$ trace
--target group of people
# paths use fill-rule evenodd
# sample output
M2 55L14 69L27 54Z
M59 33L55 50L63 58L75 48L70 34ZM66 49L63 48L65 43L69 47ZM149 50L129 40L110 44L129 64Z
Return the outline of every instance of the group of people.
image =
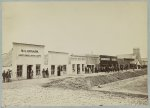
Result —
M11 78L11 70L8 69L7 71L4 70L2 74L3 79L3 83L12 81L10 80Z
M100 68L101 72L112 72L119 71L119 67L117 66L103 66Z
M43 78L48 78L49 76L49 72L47 67L46 71L45 69L42 70L42 74Z
M114 65L110 66L106 65L107 66L101 66L100 71L103 72L112 72L119 71L117 72L122 71L126 70L126 71L130 69L134 69L132 70L136 69L134 67L132 68L127 65L123 65L117 66L119 65L113 66Z
M94 67L96 68L92 67L85 67L85 73L88 73L86 74L91 73L97 73L101 71L99 67Z
M126 66L120 65L121 66L115 65L110 65L112 66L108 65L103 65L105 66L88 67L86 65L85 69L85 73L91 73L106 72L112 72L119 71L117 72L125 70L127 71L129 69L133 69L134 71L135 67L136 66L132 66L124 65ZM4 84L6 82L10 82L11 80L11 71L9 68L6 72L5 69L2 74ZM48 78L49 76L49 72L48 68L46 69L43 68L42 73L43 78ZM32 70L27 70L27 77L28 79L32 79L33 77L33 70L31 69ZM17 76L21 76L18 72L17 75ZM80 71L80 69L77 70Z
M89 67L85 67L85 73L93 73L95 71L93 69Z
M128 65L122 66L124 65L117 66L119 65L102 65L104 66L94 67L96 68L85 67L85 73L92 73L105 72L114 72L119 71L117 72L125 70L127 71L129 68L129 66ZM134 70L136 68L134 67L130 68Z

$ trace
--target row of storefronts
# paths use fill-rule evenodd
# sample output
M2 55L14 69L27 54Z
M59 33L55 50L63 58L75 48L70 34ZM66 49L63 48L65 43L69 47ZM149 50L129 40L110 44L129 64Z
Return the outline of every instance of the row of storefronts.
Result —
M73 75L82 74L95 73L105 71L107 70L107 68L112 71L115 71L122 68L131 68L132 63L135 64L139 63L138 65L141 65L134 54L132 54L133 57L118 56L98 55L73 55L75 54L70 55L69 53L63 52L49 51L45 56L44 51L45 46L43 45L28 44L22 43L15 43L14 41L12 50L7 54L3 55L3 63L6 65L3 65L3 70L7 69L11 69L11 79L28 79L45 77L45 73L48 76L56 76Z

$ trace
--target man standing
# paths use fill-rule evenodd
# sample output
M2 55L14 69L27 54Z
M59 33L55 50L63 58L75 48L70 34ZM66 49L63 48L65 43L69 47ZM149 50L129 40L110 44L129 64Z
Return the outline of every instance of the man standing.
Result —
M45 78L45 72L44 67L42 71L43 78Z
M30 74L31 72L31 79L33 79L33 71L32 68Z
M9 74L9 70L8 68L7 75L7 81L8 83L10 79Z
M8 73L9 81L10 83L11 80L11 71L10 69Z
M9 81L8 74L8 70L5 74L5 82L8 82Z
M47 77L48 79L49 75L48 67L46 71Z
M3 80L4 84L5 82L5 73L6 75L5 71L5 69L2 74Z

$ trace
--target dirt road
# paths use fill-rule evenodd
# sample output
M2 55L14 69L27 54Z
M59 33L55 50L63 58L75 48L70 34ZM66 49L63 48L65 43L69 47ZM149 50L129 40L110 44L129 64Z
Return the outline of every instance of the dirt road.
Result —
M135 94L141 94L146 95L148 94L147 79L147 75L142 75L142 76L131 78L119 81L114 82L107 84L102 85L94 87L93 86L93 90L105 91L116 92L128 93Z
M26 80L16 81L9 83L7 83L3 84L3 98L2 103L3 101L3 106L25 106L23 105L30 106L90 106L109 105L147 105L148 103L148 99L145 95L144 97L133 96L122 94L107 92L103 92L92 90L84 90L80 89L76 90L60 88L50 87L42 87L42 84L50 81L51 80L47 78L45 79L38 79ZM143 77L144 77L144 79L142 78L137 79L135 78L131 80L136 82L137 81L142 83L138 85L134 88L137 89L144 87L147 85L143 85L142 82L145 83L146 77L147 79L146 75L144 76L140 76ZM126 88L127 88L125 84L123 87L119 86L122 90ZM129 81L127 80L123 80L125 81L121 83L126 83ZM133 83L129 83L131 84L130 88L133 84ZM112 86L113 86L113 84L111 85ZM114 84L115 85L116 87L116 84Z

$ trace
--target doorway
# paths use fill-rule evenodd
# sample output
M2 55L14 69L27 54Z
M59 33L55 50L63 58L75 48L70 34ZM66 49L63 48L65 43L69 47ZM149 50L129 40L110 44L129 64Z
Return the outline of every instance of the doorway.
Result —
M91 70L93 74L94 72L94 65L91 65Z
M17 65L17 77L22 77L23 67L23 65Z
M57 75L60 76L61 74L61 66L58 66L57 69Z
M80 64L77 64L77 74L80 74Z
M54 75L55 71L55 65L51 65L51 75Z
M32 79L33 77L33 73L32 66L34 65L27 65L27 79Z

